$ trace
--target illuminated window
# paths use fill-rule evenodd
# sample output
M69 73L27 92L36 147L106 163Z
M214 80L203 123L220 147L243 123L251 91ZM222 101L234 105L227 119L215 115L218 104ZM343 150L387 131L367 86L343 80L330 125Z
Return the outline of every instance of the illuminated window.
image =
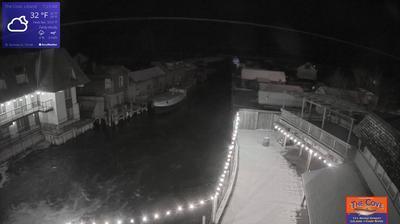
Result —
M26 101L25 97L21 97L17 99L14 102L14 110L15 114L19 114L27 110Z
M4 104L0 104L0 114L6 113L6 105Z
M31 94L30 97L31 97L31 101L32 107L35 107L40 106L40 95L36 94Z

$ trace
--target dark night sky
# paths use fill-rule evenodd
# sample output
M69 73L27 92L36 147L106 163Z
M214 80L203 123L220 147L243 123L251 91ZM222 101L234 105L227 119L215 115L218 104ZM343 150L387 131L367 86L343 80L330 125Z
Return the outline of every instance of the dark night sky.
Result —
M112 22L66 26L61 27L61 45L66 48L73 54L81 52L95 58L97 61L118 58L125 64L129 61L133 64L166 57L178 58L219 53L256 56L291 57L305 61L310 60L320 64L328 64L336 65L360 63L371 64L396 65L400 59L400 4L394 0L370 1L338 0L312 1L308 0L258 1L230 0L232 1L194 0L177 2L148 0L143 1L115 0L82 1L77 0L61 1L61 24L96 19L136 17L187 17L232 20L271 25L319 34L331 38L337 38L361 45L370 47L387 54L394 55L397 59L360 48L333 41L298 33L241 25L228 24L224 23L163 20Z
M400 55L400 47L397 40L400 36L400 5L394 1L312 1L308 0L300 1L245 1L233 0L228 2L199 0L178 2L149 0L143 1L130 1L102 0L95 3L83 1L63 1L62 6L62 23L90 19L111 18L115 17L162 16L196 17L246 21L280 26L317 33L346 40L378 49L390 54ZM336 44L298 34L266 30L238 25L233 26L228 24L202 24L198 22L181 22L171 21L167 22L155 21L143 23L137 22L130 22L119 27L123 32L117 31L118 35L137 36L145 37L149 42L138 44L142 46L153 47L153 51L165 50L166 45L174 46L171 40L182 46L182 50L190 49L196 52L207 47L217 47L225 49L237 49L262 54L267 52L272 48L265 46L274 45L281 45L280 50L286 50L291 53L318 55L322 52L315 52L316 48L322 47L324 52L337 48ZM110 29L103 24L91 31L91 35L102 29ZM80 37L80 42L87 44L84 37ZM104 31L101 35L113 36ZM131 44L132 50L139 50ZM64 28L69 33L72 28ZM73 28L74 31L79 30L78 26ZM346 51L338 53L349 53ZM75 35L73 40L77 40ZM174 48L179 50L179 46Z
M132 69L148 66L148 62L152 60L172 58L176 59L195 56L210 55L218 53L242 56L272 57L285 60L292 59L299 63L309 61L329 67L320 70L319 76L327 77L338 68L344 71L342 79L348 77L348 81L353 79L350 70L356 67L366 69L368 77L383 74L381 84L372 88L361 85L380 95L382 99L388 99L381 105L393 105L397 108L399 100L397 96L400 70L400 3L393 0L370 1L362 0L335 0L313 1L308 0L278 1L255 1L233 0L229 1L203 0L193 0L180 2L147 0L143 1L115 0L102 0L94 2L70 0L62 2L62 23L66 23L87 20L125 17L193 17L243 21L277 26L314 33L347 41L372 48L395 57L390 57L376 52L313 36L298 33L231 24L207 22L153 20L116 22L106 22L91 24L67 26L62 27L62 46L66 48L73 54L81 52L93 58L100 63L121 63Z

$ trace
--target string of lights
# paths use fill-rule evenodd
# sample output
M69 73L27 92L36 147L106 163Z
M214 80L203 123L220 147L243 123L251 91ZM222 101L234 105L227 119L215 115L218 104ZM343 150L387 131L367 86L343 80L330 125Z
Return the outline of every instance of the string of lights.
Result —
M168 218L174 215L178 215L182 214L187 211L192 211L196 209L200 208L209 203L217 199L219 195L223 193L223 190L227 181L227 178L229 173L229 169L232 163L234 149L238 132L240 117L239 119L239 114L237 111L234 121L234 129L232 134L231 143L228 147L228 151L222 172L218 179L218 182L214 192L207 198L201 199L191 202L186 205L178 205L173 209L167 209L162 212L161 211L157 211L151 214L146 214L139 217L131 217L127 219L105 220L93 220L88 222L80 221L77 222L69 221L64 224L117 224L140 223L146 223L158 221L162 219Z
M296 136L288 131L283 127L277 124L275 124L273 128L282 134L287 138L294 142L294 144L295 144L306 151L312 156L320 160L325 164L330 167L331 167L333 163L327 158L326 158L322 155L314 148L308 146L308 144L301 139Z

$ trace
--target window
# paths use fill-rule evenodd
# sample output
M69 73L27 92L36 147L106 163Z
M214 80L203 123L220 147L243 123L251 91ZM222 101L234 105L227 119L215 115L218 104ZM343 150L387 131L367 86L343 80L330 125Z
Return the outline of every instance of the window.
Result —
M66 106L67 110L70 109L72 109L72 100L71 89L69 88L67 89L65 89L64 92Z
M0 79L0 90L3 90L7 89L6 83L4 79Z
M16 121L18 130L19 132L26 131L30 129L29 120L28 116L26 116L21 118Z
M123 76L119 76L119 87L123 87L123 80L124 82Z
M16 80L17 84L21 84L28 83L28 78L26 72L26 70L24 66L18 66L14 67L14 72L16 76Z
M31 103L33 108L34 107L40 106L40 95L35 94L31 94L30 97Z
M26 101L25 97L21 97L15 100L14 101L14 108L15 114L19 114L27 110Z
M0 140L5 139L9 137L10 137L9 129L8 126L4 126L0 127Z
M5 104L0 104L0 114L1 114L6 112L6 108Z
M64 92L65 96L65 99L71 99L72 98L71 94L71 90L69 87L67 90L66 88Z
M73 113L73 108L71 107L68 108L67 106L67 118L68 120L72 120L74 118Z
M26 74L24 73L22 74L17 74L16 76L16 80L17 84L21 84L28 83L28 79Z
M120 104L120 98L118 94L116 97L116 104Z
M112 88L112 80L108 78L106 78L105 81L105 89L108 90Z

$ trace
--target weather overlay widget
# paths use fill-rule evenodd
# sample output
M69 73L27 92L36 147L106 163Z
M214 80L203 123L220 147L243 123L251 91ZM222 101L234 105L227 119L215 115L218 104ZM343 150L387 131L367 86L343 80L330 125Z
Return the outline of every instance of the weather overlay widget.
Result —
M60 48L60 2L2 2L2 44L3 48Z

